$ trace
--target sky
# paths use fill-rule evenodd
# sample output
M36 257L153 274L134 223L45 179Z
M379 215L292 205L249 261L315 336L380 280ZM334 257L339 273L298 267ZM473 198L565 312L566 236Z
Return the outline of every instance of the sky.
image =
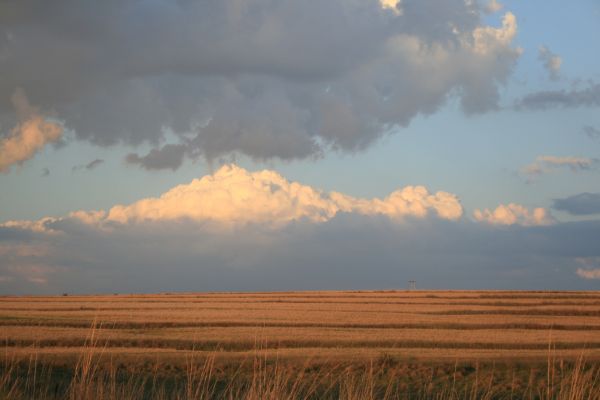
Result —
M414 279L419 288L599 290L600 280L600 53L596 51L600 28L600 2L580 0L566 7L560 1L390 0L142 0L110 0L101 2L21 0L0 3L0 294L109 293L180 291L243 291L403 289Z

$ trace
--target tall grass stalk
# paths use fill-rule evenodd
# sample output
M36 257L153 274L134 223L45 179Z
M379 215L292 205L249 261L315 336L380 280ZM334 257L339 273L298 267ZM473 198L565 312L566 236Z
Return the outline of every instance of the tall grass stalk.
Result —
M582 354L575 362L557 361L550 351L546 371L537 375L532 368L526 387L516 386L518 370L506 371L504 375L494 366L486 371L477 363L468 378L458 375L459 365L450 366L446 376L441 376L431 367L429 379L411 381L406 369L399 368L388 358L372 361L330 365L312 364L309 359L293 364L282 362L276 357L267 357L265 348L260 347L234 371L225 371L217 367L217 353L190 352L186 359L183 373L178 376L165 376L157 363L150 373L138 373L122 371L111 356L108 360L96 338L96 332L92 330L83 353L79 357L65 383L56 382L55 370L41 362L35 348L25 363L6 352L0 364L0 399L86 400L296 400L324 399L329 400L424 400L428 399L451 400L502 400L507 399L548 400L600 400L600 366L586 361Z

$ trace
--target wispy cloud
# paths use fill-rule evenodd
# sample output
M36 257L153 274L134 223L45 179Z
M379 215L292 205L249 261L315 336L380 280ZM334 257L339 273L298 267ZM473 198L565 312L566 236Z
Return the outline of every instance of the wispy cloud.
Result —
M589 138L594 139L600 139L600 129L594 127L589 125L587 125L583 127L583 131Z
M582 265L583 268L578 268L576 271L577 275L584 279L592 280L595 279L600 279L600 257L582 257L576 259L577 263Z
M578 268L576 272L578 276L579 276L585 279L600 279L600 268L594 269L586 269Z
M600 193L589 193L582 193L565 198L558 199L554 199L553 204L554 209L567 212L572 215L585 215L600 214Z
M86 164L77 165L72 167L72 171L79 171L84 169L89 171L94 169L104 163L104 159L95 159Z
M487 4L486 4L484 8L485 12L490 14L498 12L505 6L496 0L489 0Z
M566 108L589 107L595 107L600 105L600 84L592 83L587 87L581 89L546 91L542 91L531 93L518 100L515 104L516 110L543 110L553 108Z
M545 46L540 46L538 53L538 59L543 63L544 67L548 73L551 80L558 80L560 76L560 71L562 63L562 58L558 55L552 52L549 48Z
M593 168L600 160L593 158L566 156L559 157L557 156L546 156L538 156L534 162L521 168L520 173L527 178L527 182L530 183L540 176L551 172L560 168L566 168L574 172L589 170Z

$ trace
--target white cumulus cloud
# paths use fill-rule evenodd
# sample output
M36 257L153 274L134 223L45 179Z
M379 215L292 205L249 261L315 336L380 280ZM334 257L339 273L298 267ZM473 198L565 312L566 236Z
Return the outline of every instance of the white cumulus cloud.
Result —
M520 225L527 226L548 225L553 223L554 219L546 209L542 208L535 208L531 210L521 205L514 203L510 203L506 205L501 204L494 210L487 209L482 210L476 209L473 214L475 219L480 222L484 222L493 225Z
M307 185L289 181L275 171L268 170L250 172L236 165L225 165L213 174L172 188L159 197L142 199L128 205L116 205L106 211L76 211L63 218L48 217L35 221L20 220L4 222L0 227L23 229L38 233L57 233L54 224L67 220L76 220L88 225L107 226L111 224L134 224L138 222L185 221L214 223L216 225L232 225L259 224L274 228L281 227L290 222L304 220L314 223L327 222L340 213L351 213L363 215L383 215L400 222L404 217L424 218L430 216L456 221L463 215L463 209L457 195L441 191L431 194L424 186L408 186L395 191L383 199L377 198L368 199L358 198L337 192L327 193Z
M213 174L173 188L156 198L146 198L129 205L116 205L106 212L73 212L71 216L86 222L115 222L123 224L145 221L172 221L177 220L208 221L229 224L259 223L274 227L281 226L292 221L305 220L317 223L331 220L338 212L355 213L365 215L383 215L397 220L407 216L421 218L434 215L440 218L453 220L462 217L462 207L456 195L445 192L429 193L424 186L409 186L394 192L385 198L362 199L336 192L326 193L307 185L289 181L275 171L267 170L251 172L235 165L225 165Z
M65 216L32 221L10 221L0 225L0 290L4 293L59 293L76 289L87 292L183 290L288 290L404 287L407 279L417 279L428 287L463 288L466 281L473 288L492 284L494 288L591 288L595 281L579 278L583 275L592 276L600 256L597 240L600 234L600 221L555 222L545 209L529 209L516 204L501 205L494 210L476 210L474 220L462 217L463 209L456 195L444 192L431 192L421 186L408 186L381 198L360 198L337 192L325 192L310 186L288 180L273 170L251 172L234 165L227 165L212 174L172 188L160 196L97 211L76 211ZM573 269L573 257L585 257ZM520 226L516 229L503 229L498 226ZM515 282L515 272L522 278Z

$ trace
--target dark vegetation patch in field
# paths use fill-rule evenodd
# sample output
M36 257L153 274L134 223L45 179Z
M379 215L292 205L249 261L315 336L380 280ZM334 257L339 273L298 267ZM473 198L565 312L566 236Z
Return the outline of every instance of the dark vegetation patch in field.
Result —
M143 308L131 306L126 307L115 305L109 307L93 306L66 307L62 306L33 307L1 306L0 310L15 311L79 311L84 310L107 311L130 310L137 310L141 309L154 311L167 309L174 310L192 310L195 308L188 305L209 304L243 304L245 305L253 303L260 304L264 303L313 304L343 304L354 305L358 304L365 305L397 305L420 306L470 306L493 307L515 307L578 306L600 306L600 301L590 301L586 302L574 301L554 301L520 302L499 301L491 302L457 301L450 304L446 302L425 302L403 301L328 301L279 299L263 300L245 299L241 298L238 300L227 300L219 299L209 300L151 301L151 303L169 304L169 307L143 307ZM108 302L102 301L85 300L85 304L104 303ZM135 302L122 302L126 304L147 303L146 301L137 301ZM72 302L46 302L44 303L67 304ZM108 303L116 303L114 300ZM13 302L18 305L21 302ZM206 309L204 306L199 308ZM181 306L173 306L175 304Z
M314 348L373 348L412 349L474 349L497 350L545 350L550 346L546 343L534 343L516 342L512 343L492 342L464 342L416 340L338 340L330 341L305 339L307 340L279 340L270 344L275 349ZM255 348L255 343L248 341L225 341L170 339L166 338L156 339L135 339L104 339L101 344L92 347L146 348L207 351L247 351ZM47 338L34 340L30 339L7 338L1 342L8 347L30 347L34 348L55 347L84 347L89 343L87 338ZM551 347L557 350L580 349L600 349L600 341L598 342L553 342Z
M35 360L5 362L0 367L0 398L20 400L35 398L50 400L66 399L89 400L128 399L132 400L197 399L238 399L242 400L283 399L329 400L400 399L412 400L437 399L532 399L598 400L600 395L597 390L598 368L580 361L573 362L551 361L545 364L485 363L411 363L401 362L384 352L370 363L352 363L338 364L324 363L282 364L276 359L268 359L256 356L237 365L216 366L213 356L190 358L186 366L146 363L135 365L115 364L84 355L75 366L37 364Z
M351 329L392 329L396 330L407 329L456 330L514 330L581 331L600 330L600 325L588 324L549 324L527 323L418 323L300 323L274 322L267 322L193 321L145 321L141 322L129 321L96 321L54 320L20 319L16 317L7 317L7 321L0 318L0 326L13 327L53 327L76 328L89 328L95 324L103 329L145 329L168 328L241 328L245 327L268 328L328 328Z
M485 310L475 310L469 309L467 310L455 310L433 311L424 311L423 314L436 315L484 315L488 314L493 315L518 315L541 316L600 316L600 310L557 309L532 309L510 310L497 309Z

